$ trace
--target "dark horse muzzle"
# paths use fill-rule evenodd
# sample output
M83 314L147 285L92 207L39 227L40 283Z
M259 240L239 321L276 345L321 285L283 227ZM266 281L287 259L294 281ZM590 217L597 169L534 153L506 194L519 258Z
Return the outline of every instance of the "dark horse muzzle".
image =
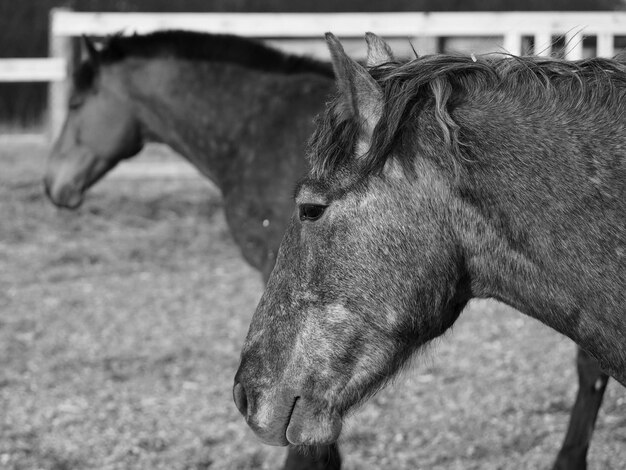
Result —
M342 426L341 418L338 413L330 411L328 406L321 406L315 401L290 388L279 388L270 387L267 393L256 392L249 381L245 386L241 379L243 375L241 367L236 376L233 391L233 398L238 409L250 427L263 443L276 446L297 445L321 445L333 443L338 439Z

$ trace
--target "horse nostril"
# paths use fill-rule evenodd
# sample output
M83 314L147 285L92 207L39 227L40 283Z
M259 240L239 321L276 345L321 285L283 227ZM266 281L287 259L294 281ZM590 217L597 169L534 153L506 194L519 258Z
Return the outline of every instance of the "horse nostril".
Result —
M52 200L51 192L50 187L51 186L49 182L48 178L45 178L43 183L44 187L44 190L45 194L48 198L48 199Z
M245 417L247 416L247 398L244 387L239 382L234 385L233 391L233 395L234 401L240 413Z

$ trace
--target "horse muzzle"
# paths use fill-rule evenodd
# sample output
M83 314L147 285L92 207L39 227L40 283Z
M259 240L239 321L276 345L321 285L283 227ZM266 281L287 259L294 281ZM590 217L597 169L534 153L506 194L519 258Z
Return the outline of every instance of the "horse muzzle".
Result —
M296 394L291 390L274 391L267 394L248 393L240 381L236 381L233 390L233 397L237 407L249 426L263 443L276 446L297 445L321 445L333 443L338 439L342 426L341 418L338 413L331 412L326 408L320 408L315 401Z
M56 206L62 208L73 210L78 208L82 203L84 199L83 192L78 188L68 184L64 185L56 184L46 177L44 180L44 191L49 200Z

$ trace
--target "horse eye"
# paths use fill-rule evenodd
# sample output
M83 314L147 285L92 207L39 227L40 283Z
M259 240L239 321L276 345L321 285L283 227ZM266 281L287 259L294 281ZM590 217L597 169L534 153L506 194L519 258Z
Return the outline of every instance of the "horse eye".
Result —
M299 217L301 221L314 221L319 219L323 214L327 206L323 205L313 204L301 204L299 208Z

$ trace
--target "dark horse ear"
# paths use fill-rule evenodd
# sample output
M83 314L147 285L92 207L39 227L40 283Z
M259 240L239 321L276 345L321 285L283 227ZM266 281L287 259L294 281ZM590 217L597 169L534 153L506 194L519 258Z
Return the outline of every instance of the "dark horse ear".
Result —
M390 47L383 39L371 32L367 32L365 36L368 48L367 55L367 66L372 67L394 61L394 57Z
M99 61L99 55L96 47L94 42L90 38L85 35L82 35L82 42L89 61L94 64L97 64Z
M363 66L347 56L339 40L331 33L326 33L326 39L330 52L339 92L340 105L339 111L344 119L357 119L360 123L364 138L369 139L381 116L383 105L383 96L381 88Z

